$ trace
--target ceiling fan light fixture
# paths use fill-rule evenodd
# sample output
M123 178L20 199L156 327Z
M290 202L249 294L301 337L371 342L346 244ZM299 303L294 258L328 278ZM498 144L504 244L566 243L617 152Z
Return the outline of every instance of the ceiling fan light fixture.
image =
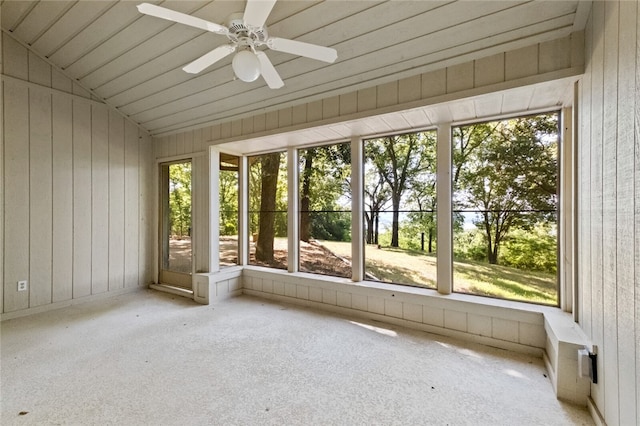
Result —
M261 68L259 60L255 54L250 50L244 50L237 53L232 60L232 67L236 76L241 80L245 82L254 82L260 75Z

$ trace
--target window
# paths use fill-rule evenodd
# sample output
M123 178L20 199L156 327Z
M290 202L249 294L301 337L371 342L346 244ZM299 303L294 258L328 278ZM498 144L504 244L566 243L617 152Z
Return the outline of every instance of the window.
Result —
M559 113L555 112L456 126L445 123L434 130L394 135L344 143L289 150L298 162L290 177L287 168L287 153L278 152L248 157L248 232L249 264L294 271L436 289L445 294L453 292L559 306L559 230L559 207ZM238 159L230 156L221 160L221 179L220 246L228 244L235 257L230 258L230 264L237 262L237 246L231 246L238 235ZM353 229L352 198L359 198L364 216L355 218L362 228ZM297 227L299 241L288 241L288 212L298 211L289 221ZM288 206L288 185L298 190L297 206ZM297 264L289 264L288 249L297 248L289 259L297 259ZM351 187L360 188L358 197L352 197ZM365 245L351 243L357 234ZM352 158L362 156L362 162L352 164ZM438 171L447 176L439 181ZM352 156L352 146L359 150ZM354 249L359 258L352 259Z
M220 258L219 263L220 267L226 267L238 264L238 227L239 222L238 207L239 158L235 156L221 153L220 158L219 188L220 206L219 243Z
M453 191L454 263L454 291L545 304L558 305L557 277L558 261L558 113L551 113L457 127L453 129L452 182Z
M368 140L364 142L365 163L364 168L365 240L365 274L367 280L436 288L436 252L437 248L436 223L436 131L428 131Z
M250 243L250 264L282 269L287 269L287 254L288 250L287 235L287 162L286 153L277 152L257 156L249 157L249 211Z
M351 202L350 189L351 163L351 149L349 143L310 148L299 151L299 178L300 200L299 233L300 239L299 248L299 271L350 278L352 274L351 265Z

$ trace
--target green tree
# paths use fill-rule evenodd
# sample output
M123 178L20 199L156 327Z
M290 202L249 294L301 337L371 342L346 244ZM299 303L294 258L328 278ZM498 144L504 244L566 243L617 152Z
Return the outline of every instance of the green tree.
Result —
M467 151L464 160L459 162L456 173L458 177L455 204L478 214L474 224L485 233L488 262L492 264L498 264L501 245L513 228L529 229L537 222L536 216L529 213L536 211L541 212L550 218L554 216L557 203L557 114L545 114L497 122L494 126L482 125L481 137L472 141L482 140L482 143L475 143L471 152ZM457 150L465 141L460 135L473 134L473 130L462 127L454 141Z
M220 231L221 235L237 235L238 231L238 165L221 161L219 180L220 214Z
M385 208L390 199L390 190L384 179L376 168L365 170L364 194L366 228L366 244L379 244L379 222L380 214Z
M437 229L436 216L436 210L437 206L436 197L436 155L437 147L436 142L437 138L435 133L427 133L424 147L421 173L417 173L411 178L408 199L412 209L418 210L408 213L408 218L417 235L425 233L427 237L427 249L429 253L433 253L433 247Z
M391 247L399 247L399 217L401 200L405 192L409 187L413 178L423 172L425 165L425 152L428 144L427 140L434 136L430 133L412 133L381 138L368 141L365 147L365 156L376 168L380 176L389 187L392 207L392 226Z
M350 222L348 213L342 212L351 208L347 205L349 201L350 167L351 162L350 144L345 143L305 149L300 151L300 177L301 181L300 196L300 239L307 242L312 238L317 238L344 241L350 239Z
M191 227L191 162L172 164L169 167L169 205L171 229L171 234L181 237L185 235L190 235Z

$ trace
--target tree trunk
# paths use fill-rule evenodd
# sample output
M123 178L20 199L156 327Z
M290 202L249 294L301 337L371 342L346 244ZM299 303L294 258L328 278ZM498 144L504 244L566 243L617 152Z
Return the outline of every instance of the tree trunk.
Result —
M487 254L488 260L490 264L497 264L497 247L494 246L492 238L491 222L489 216L488 212L484 212L483 217L484 215L484 220L485 230L487 238Z
M391 247L398 248L399 246L399 212L400 196L394 194L392 198L393 209L392 226L392 230Z
M313 150L307 150L305 156L305 162L303 174L302 191L300 205L300 240L302 241L309 242L311 235L310 205L310 185L313 163Z
M256 243L256 260L266 262L272 262L274 258L275 220L276 196L278 176L280 161L280 153L275 153L262 156L262 171L261 200L259 216L259 225L258 240Z
M373 213L369 214L365 212L365 218L367 225L366 240L366 244L373 244L374 242L374 232L373 225L374 227L373 220Z
M498 263L497 260L497 253L493 250L490 249L488 256L489 263L493 265L495 265Z
M430 227L428 234L428 253L432 253L433 234L433 231Z
M379 244L379 213L377 212L375 212L375 224L374 235L374 239L373 243L377 245Z

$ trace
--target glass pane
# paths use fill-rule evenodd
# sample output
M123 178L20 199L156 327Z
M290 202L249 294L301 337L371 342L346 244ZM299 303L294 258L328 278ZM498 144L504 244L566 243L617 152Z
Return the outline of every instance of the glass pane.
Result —
M188 274L192 272L191 216L191 162L162 165L163 184L166 188L163 192L163 260L162 269L173 272L178 272Z
M558 166L557 155L558 149L557 114L554 113L472 125L455 128L453 142L454 267L454 291L507 299L554 305L558 303L557 280L558 258L557 232Z
M219 261L220 267L226 267L238 264L238 234L239 220L238 207L239 157L220 153L220 174L219 179L220 201L219 245L220 257Z
M287 269L287 255L288 251L287 232L287 182L286 153L272 153L249 158L249 197L250 255L249 264L282 269Z
M365 141L364 193L365 215L365 267L366 279L416 286L436 288L436 274L437 227L436 218L436 133L432 131L400 135Z
M407 219L400 220L399 231L399 247L391 247L393 223L393 212L380 212L371 226L377 229L377 242L369 243L365 245L365 266L366 280L385 282L431 288L435 288L437 276L436 254L437 240L435 232L435 227L431 228L415 226ZM427 216L435 223L435 212L404 212L399 212L399 216L420 215ZM366 233L371 229L367 226ZM369 220L365 216L365 223ZM372 234L376 235L375 229Z
M351 151L349 142L335 145L316 147L299 151L300 183L300 222L299 227L300 243L299 248L299 271L347 278L351 278L351 193L350 188L351 166Z

